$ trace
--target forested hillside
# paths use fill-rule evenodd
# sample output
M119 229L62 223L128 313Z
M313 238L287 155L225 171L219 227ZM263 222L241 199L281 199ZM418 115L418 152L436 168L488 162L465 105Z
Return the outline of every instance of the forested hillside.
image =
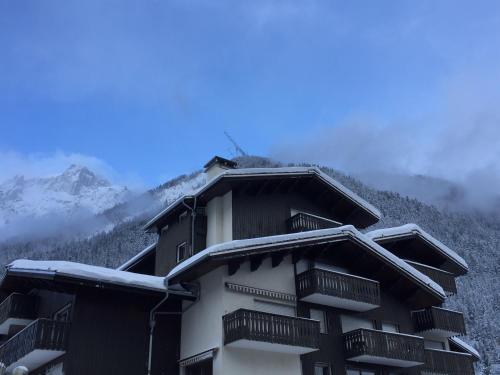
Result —
M383 219L369 230L381 227L395 226L411 222L416 223L460 254L468 262L470 269L469 274L458 279L459 294L449 299L447 306L464 312L468 330L468 339L480 352L483 359L478 369L483 374L500 374L500 275L500 222L478 214L447 212L413 199L406 198L396 193L372 189L352 178L329 168L321 169L353 190L382 211ZM90 238L71 241L62 243L56 239L48 239L43 241L0 245L0 262L4 264L16 258L49 259L63 259L113 267L117 266L155 240L155 235L144 233L140 228L157 210L182 193L183 189L199 186L203 179L199 172L188 176L182 176L149 192L155 202L150 201L151 207L137 208L141 215L135 216L131 213L130 207L118 207L106 214L115 216L115 221L119 223L110 232L104 232ZM262 158L238 158L239 164L244 167L255 166L277 166L278 164Z

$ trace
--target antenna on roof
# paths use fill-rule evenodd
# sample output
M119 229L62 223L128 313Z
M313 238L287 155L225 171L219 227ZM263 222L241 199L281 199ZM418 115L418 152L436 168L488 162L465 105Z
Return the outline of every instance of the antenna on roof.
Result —
M248 156L248 155L239 145L225 130L224 133L225 135L233 145L235 148L236 152L240 154L242 156Z

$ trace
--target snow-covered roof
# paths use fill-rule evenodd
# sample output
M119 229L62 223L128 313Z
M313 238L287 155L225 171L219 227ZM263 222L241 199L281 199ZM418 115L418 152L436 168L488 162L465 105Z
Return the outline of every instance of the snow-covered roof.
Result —
M449 341L455 344L471 354L472 355L479 359L481 358L480 354L479 353L476 349L459 338L457 337L451 337L450 336Z
M316 167L280 167L278 168L248 168L230 169L226 170L214 178L204 185L188 194L181 197L168 206L149 221L143 228L147 229L151 228L156 222L159 219L165 215L184 200L184 199L197 196L204 192L224 178L237 177L245 176L246 177L256 177L269 175L276 176L284 176L303 175L308 174L315 175L334 189L367 211L379 220L382 216L380 211L374 206L343 185L326 174Z
M21 259L10 263L7 267L7 272L11 271L20 272L48 274L77 278L91 281L108 283L122 286L159 291L165 291L164 278L160 277L140 274L101 267L72 262L62 261L37 261Z
M138 261L144 257L156 248L157 243L156 242L152 244L151 244L134 256L118 267L116 269L122 271L128 268Z
M426 232L416 224L411 223L397 227L386 228L375 230L367 233L365 235L376 242L385 239L413 235L417 235L419 236L432 245L439 251L448 258L452 260L467 270L468 270L468 266L464 259L444 244Z
M398 257L382 247L365 235L360 232L352 225L347 225L340 227L311 231L241 240L236 240L210 246L179 264L170 271L166 277L170 279L177 276L198 264L211 257L235 253L248 251L256 248L260 249L280 245L299 245L303 242L321 240L330 241L336 238L348 235L365 245L370 251L406 274L407 276L432 290L436 294L444 299L446 295L442 287Z

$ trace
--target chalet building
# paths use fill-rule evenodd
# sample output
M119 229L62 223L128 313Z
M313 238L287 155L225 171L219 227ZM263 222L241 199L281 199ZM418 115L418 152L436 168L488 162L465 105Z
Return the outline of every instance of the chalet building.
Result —
M145 224L145 230L158 234L158 241L115 270L66 262L17 261L8 266L0 287L5 297L0 307L0 332L3 336L0 358L9 374L18 365L26 366L32 374L93 374L268 375L367 375L414 374L473 375L478 353L458 337L466 334L463 313L442 308L446 298L457 292L455 278L467 274L468 266L462 258L416 225L366 231L382 217L376 208L315 167L238 169L234 162L216 156L205 167L207 181L204 186L174 202Z

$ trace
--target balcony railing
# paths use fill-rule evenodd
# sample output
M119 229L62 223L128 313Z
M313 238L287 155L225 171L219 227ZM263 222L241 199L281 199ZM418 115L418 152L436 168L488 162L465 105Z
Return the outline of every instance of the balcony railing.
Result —
M351 361L378 364L399 367L411 367L423 364L425 359L423 338L415 336L381 331L369 329L359 329L345 333L343 339L346 359Z
M358 311L366 311L380 306L380 287L377 281L337 272L318 269L312 269L299 274L296 278L297 299L307 302L321 304Z
M22 358L23 365L28 366L31 368L36 368L50 361L60 355L64 353L66 349L69 326L68 322L55 321L47 319L38 319L33 322L0 346L0 362L4 363L7 368L12 367Z
M415 329L418 332L423 332L430 331L434 334L446 337L449 337L459 335L465 335L466 333L464 318L462 313L437 307L433 307L412 312L412 318Z
M452 295L457 293L457 289L454 275L446 271L414 262L408 261L406 262L408 263L422 273L441 286L447 295Z
M474 375L473 359L470 354L448 351L432 349L425 349L425 364L420 369L421 374L467 375Z
M303 213L297 213L289 218L286 223L287 225L287 233L293 233L307 231L323 229L333 228L341 226L342 224L338 222L317 216L309 214Z
M20 325L27 324L36 317L36 301L34 297L17 293L13 293L6 298L0 305L0 334L7 334L11 324L15 324Z
M238 347L301 354L317 350L319 347L320 326L318 321L308 319L286 316L244 309L239 309L223 317L224 335L224 344Z

